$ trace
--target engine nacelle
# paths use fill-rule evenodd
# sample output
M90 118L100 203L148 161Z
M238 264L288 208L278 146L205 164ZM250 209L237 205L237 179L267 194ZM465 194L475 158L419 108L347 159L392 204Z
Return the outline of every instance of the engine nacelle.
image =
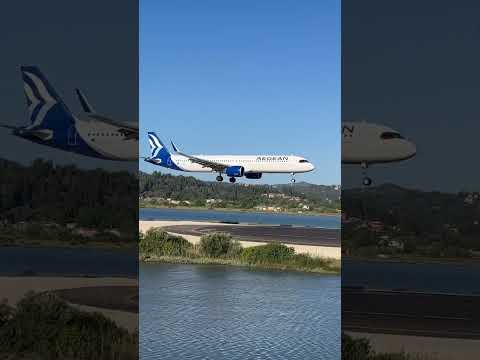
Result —
M227 168L226 169L226 175L230 177L242 177L244 174L244 168L241 166L231 166Z
M262 177L262 173L254 173L248 172L250 173L245 173L245 177L248 179L260 179Z

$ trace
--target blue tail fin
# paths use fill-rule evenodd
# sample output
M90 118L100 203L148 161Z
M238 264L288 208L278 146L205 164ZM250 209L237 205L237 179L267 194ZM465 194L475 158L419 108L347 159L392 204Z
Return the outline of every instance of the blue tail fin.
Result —
M148 139L150 147L151 153L151 158L160 160L166 164L167 160L170 158L170 154L167 149L166 147L154 132L148 132Z
M24 90L27 102L30 124L29 128L47 128L55 132L63 132L68 130L75 120L71 112L40 70L37 66L21 66L22 78L24 86Z

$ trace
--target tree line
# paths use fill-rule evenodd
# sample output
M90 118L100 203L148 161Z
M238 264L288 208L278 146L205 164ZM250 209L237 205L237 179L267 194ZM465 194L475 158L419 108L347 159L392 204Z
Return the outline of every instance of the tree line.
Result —
M55 165L50 161L36 160L26 166L6 160L0 159L0 219L3 224L33 221L38 222L49 222L60 224L75 223L82 226L108 229L113 228L128 230L136 229L138 218L138 180L135 174L124 172L109 172L101 169L89 170L80 169L72 165L61 166Z

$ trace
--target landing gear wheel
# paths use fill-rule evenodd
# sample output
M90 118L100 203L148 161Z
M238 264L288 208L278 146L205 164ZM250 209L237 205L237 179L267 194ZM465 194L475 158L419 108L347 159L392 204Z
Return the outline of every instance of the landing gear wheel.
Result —
M295 177L295 173L291 173L291 182L292 184L296 182Z
M219 176L216 177L216 180L220 182L224 181L223 180L223 177L219 175Z
M231 182L229 183L235 183L236 181L235 177L230 177L229 181Z
M364 186L370 186L372 183L372 179L368 177L364 177L362 181Z

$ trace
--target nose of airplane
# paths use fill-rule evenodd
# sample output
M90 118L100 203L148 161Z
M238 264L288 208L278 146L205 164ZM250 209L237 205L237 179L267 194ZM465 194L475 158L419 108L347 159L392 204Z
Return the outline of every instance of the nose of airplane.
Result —
M410 158L415 156L417 151L416 146L414 143L409 141L407 147L407 157Z
M310 163L309 166L309 171L313 171L315 168L315 166L314 165Z

